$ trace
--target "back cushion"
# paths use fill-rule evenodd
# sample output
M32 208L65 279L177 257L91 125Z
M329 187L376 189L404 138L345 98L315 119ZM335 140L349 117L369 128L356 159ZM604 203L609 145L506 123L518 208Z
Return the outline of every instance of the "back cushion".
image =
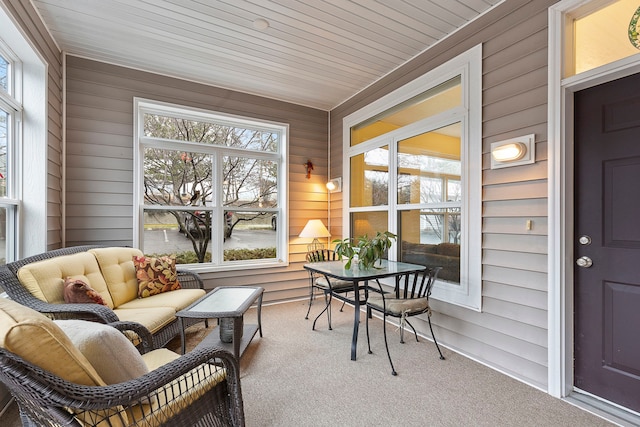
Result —
M29 362L66 380L77 384L88 385L106 385L95 370L70 340L54 322L39 312L8 299L0 297L0 346Z
M94 255L88 252L82 252L74 254L56 257L28 264L20 268L17 274L20 281L33 295L42 300L51 303L64 303L64 282L67 277L81 280L89 285L100 294L107 306L113 308L114 304L106 284Z
M99 323L73 319L59 320L54 321L68 337L75 346L87 359L103 380L108 384L115 384L137 378L149 372L144 360L138 351L123 333L111 326Z
M143 256L143 252L135 248L117 247L110 248L101 248L91 249L89 252L93 254L98 264L110 293L112 297L114 306L117 307L138 297L138 283L135 268L133 262L133 256Z

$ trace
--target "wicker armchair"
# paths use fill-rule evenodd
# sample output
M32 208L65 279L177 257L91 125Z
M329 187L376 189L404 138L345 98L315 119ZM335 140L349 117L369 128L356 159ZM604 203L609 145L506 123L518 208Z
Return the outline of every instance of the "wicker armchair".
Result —
M4 290L11 299L55 319L78 319L94 321L105 323L119 322L117 315L108 307L96 304L51 304L36 297L25 288L18 278L17 273L20 268L28 264L60 256L69 255L87 251L91 249L105 247L94 245L85 245L53 250L26 258L0 266L0 290ZM153 342L156 349L163 346L180 334L180 323L176 319L153 334ZM203 289L204 285L198 274L189 271L178 269L178 278L182 288ZM185 327L198 321L189 319L186 323Z
M224 350L213 348L205 348L191 352L141 377L122 383L104 386L87 386L71 383L31 364L11 352L0 348L0 378L17 401L23 426L241 426L245 426L238 362L232 354ZM221 366L226 371L226 378L212 387L206 385Z

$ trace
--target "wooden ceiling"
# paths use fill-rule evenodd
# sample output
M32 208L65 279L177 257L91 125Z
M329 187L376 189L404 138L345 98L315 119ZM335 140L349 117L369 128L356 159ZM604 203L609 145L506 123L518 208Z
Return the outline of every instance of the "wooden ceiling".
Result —
M81 0L32 0L60 49L69 54L281 100L325 110L335 107L504 0Z

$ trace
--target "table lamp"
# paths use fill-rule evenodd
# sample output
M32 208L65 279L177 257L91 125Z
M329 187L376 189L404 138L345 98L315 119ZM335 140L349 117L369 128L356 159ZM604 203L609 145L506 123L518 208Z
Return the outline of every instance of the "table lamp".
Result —
M317 238L324 237L330 237L330 233L324 225L321 220L315 219L313 220L309 220L299 235L299 237L308 238L313 238L313 240L307 247L309 252L316 250L324 249L324 245Z

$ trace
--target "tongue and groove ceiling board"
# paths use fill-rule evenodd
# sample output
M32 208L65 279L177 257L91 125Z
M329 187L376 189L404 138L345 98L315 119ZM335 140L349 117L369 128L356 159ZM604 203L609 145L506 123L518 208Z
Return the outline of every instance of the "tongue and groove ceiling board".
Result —
M326 110L332 109L496 5L503 0L159 0L32 0L60 49L69 54L220 87Z

